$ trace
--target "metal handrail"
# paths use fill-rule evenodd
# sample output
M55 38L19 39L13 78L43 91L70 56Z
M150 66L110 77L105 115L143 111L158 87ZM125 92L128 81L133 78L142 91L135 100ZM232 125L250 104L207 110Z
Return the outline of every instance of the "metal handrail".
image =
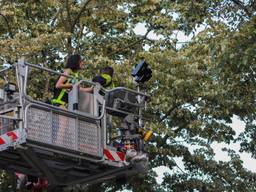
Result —
M109 93L115 91L126 91L132 93L149 98L150 98L150 95L149 95L145 93L140 92L124 87L116 87L112 89L105 89L104 87L100 86L100 90L106 93L107 92ZM28 66L42 70L47 71L54 74L67 77L69 78L73 78L73 76L64 74L64 73L59 72L49 69L48 68L33 64L27 62L23 63ZM80 79L80 81L76 84L80 84L84 82L87 83L88 83L94 86L98 83L96 83L85 79ZM15 63L14 65L16 65Z
M110 93L111 92L120 90L118 91L126 91L139 95L144 96L149 98L150 96L147 94L141 92L135 91L131 89L124 87L116 87L116 88L108 90L103 88L105 91Z
M151 97L149 95L144 93L140 92L124 87L117 87L113 89L106 89L102 87L101 86L101 90L105 92L110 92L118 90L132 92L130 93L135 93L135 94L147 97ZM48 68L33 64L25 62L25 65L29 65L28 66L43 70L59 75L71 78L74 76L67 75L63 73L57 72L53 70L49 69ZM82 79L77 83L80 84L83 82L84 82L88 83L92 85L96 85L97 84L93 82L85 79Z
M78 117L87 118L93 120L101 120L103 118L104 114L103 112L99 117L97 117L84 113L80 113L73 111L69 111L65 109L60 108L56 106L51 105L46 103L34 100L30 98L28 97L30 96L25 95L26 100L30 102L32 103L30 104L37 104L39 106L47 107L49 109L53 109L65 114L70 115L72 115ZM105 102L104 104L104 110L105 108ZM28 105L31 105L29 104L25 107L27 108ZM26 111L26 109L24 110Z
M59 72L49 69L48 68L33 64L25 62L24 64L28 66L42 70L47 71L54 74L64 76L69 78L73 78L73 76L67 75L63 73Z
M19 120L17 121L23 120L15 117L14 117L6 115L0 115L0 118L4 118L12 120Z
M36 68L42 70L47 71L54 74L67 77L70 78L74 78L73 76L64 74L65 73L58 72L51 69L48 69L48 68L33 64L25 62L25 65ZM83 81L92 85L96 85L96 83L92 82L91 81L79 78L77 78L81 81Z

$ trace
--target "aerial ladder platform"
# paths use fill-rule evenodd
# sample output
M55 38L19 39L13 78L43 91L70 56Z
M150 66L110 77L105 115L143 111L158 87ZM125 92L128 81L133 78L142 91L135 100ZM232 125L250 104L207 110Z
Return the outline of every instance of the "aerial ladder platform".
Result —
M123 87L117 87L111 90L106 90L99 85L84 79L75 84L73 88L69 93L69 100L68 109L63 109L39 100L30 95L28 89L30 87L29 80L36 75L33 69L60 76L65 74L40 66L28 63L22 58L8 68L0 70L0 77L3 78L8 71L12 71L16 76L16 82L8 83L0 89L0 168L11 171L46 179L51 187L64 186L81 183L88 184L103 182L107 180L121 177L125 177L146 171L148 160L147 154L144 150L144 143L143 136L139 130L144 127L142 115L149 97L145 92L138 90L134 90ZM82 85L89 84L94 87L93 94L82 92L78 89ZM113 132L118 133L114 138Z

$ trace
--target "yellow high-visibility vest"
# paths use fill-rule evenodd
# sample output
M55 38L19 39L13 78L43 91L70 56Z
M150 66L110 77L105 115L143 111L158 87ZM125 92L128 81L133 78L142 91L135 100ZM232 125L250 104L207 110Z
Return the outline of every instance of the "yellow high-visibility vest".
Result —
M105 88L109 88L110 89L115 87L114 83L112 81L112 77L110 75L106 74L101 74L101 77L105 79L106 81L106 83L102 86Z
M66 89L62 88L60 92L56 99L51 99L51 103L54 104L65 105L66 103L66 102L62 100L62 99L66 92ZM72 76L72 78L68 78L66 82L64 84L72 83L73 84L77 83L78 81L79 74L76 72L71 71L70 76ZM72 82L73 81L75 82Z

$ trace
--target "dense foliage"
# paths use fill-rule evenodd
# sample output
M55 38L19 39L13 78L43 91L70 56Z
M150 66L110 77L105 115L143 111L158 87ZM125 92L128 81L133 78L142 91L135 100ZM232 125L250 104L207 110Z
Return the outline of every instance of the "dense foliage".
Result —
M227 148L223 149L230 157L230 162L216 161L214 151L211 144L216 143L231 144L235 142L241 142L241 151L251 153L254 159L256 155L255 148L256 72L255 56L256 52L256 1L252 0L245 1L239 0L199 0L195 1L175 0L37 0L0 0L0 56L12 61L24 55L31 63L41 63L53 69L59 69L63 64L65 57L73 52L80 53L86 59L87 67L83 75L88 78L95 74L100 66L110 65L114 67L116 72L115 79L122 85L132 87L131 68L140 58L145 58L153 69L153 77L148 84L148 90L152 97L146 116L147 126L155 131L155 135L147 147L151 155L150 167L165 166L171 170L166 173L161 184L156 183L156 173L151 169L147 175L130 178L127 184L106 183L93 188L89 186L74 186L77 191L85 189L89 191L115 191L125 189L129 189L133 191L192 191L196 189L200 191L256 191L255 174L244 168L238 153ZM245 129L241 128L242 132L238 137L230 125L235 117L246 123ZM180 42L180 34L190 35L190 42ZM134 32L138 25L145 26L140 34ZM181 170L177 163L177 159L181 159L183 163ZM48 91L50 83L46 83L44 89ZM42 76L38 74L37 81L40 82ZM41 96L39 91L36 96Z

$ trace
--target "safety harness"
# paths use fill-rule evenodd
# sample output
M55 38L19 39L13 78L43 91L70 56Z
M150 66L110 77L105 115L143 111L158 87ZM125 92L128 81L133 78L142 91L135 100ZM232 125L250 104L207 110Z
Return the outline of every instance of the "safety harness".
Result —
M65 89L61 89L60 93L59 94L56 99L51 99L51 103L54 104L61 105L65 105L66 103L66 102L62 100L65 94L67 94L67 90ZM72 78L68 78L66 82L63 84L67 84L69 83L74 84L78 82L78 80L79 74L76 72L74 72L71 70L70 76L72 76Z

